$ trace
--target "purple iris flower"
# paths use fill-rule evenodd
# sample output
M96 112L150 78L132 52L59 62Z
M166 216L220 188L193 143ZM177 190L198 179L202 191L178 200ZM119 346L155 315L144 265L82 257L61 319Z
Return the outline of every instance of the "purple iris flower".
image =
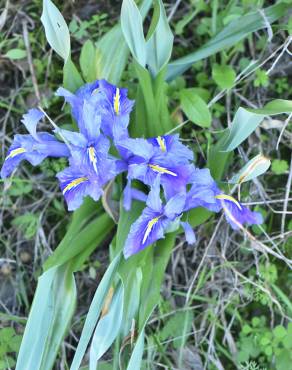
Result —
M160 175L155 180L148 196L146 203L147 207L143 211L141 215L131 226L124 248L124 253L125 259L137 253L158 240L164 238L164 234L174 221L180 217L185 205L186 197L185 193L178 193L173 197L169 199L167 203L164 206L160 197ZM191 234L193 233L191 228L188 224L184 223L185 230ZM186 239L194 241L194 236L192 235Z
M242 228L243 224L261 224L263 221L261 213L251 211L236 200L236 199L229 195L224 194L218 187L211 175L209 169L196 169L193 173L191 181L192 181L192 185L187 195L185 211L198 207L203 207L214 212L218 212L223 209L227 221L231 226L235 230Z
M168 157L173 156L178 164L187 164L193 160L194 156L192 151L188 147L181 143L178 134L173 135L165 135L152 138L146 140L154 146L160 148L159 153L165 153Z
M130 192L132 179L137 179L148 185L152 186L158 175L160 175L162 185L164 189L167 201L176 194L186 190L186 186L190 181L194 167L189 161L193 155L189 148L182 149L181 145L176 138L167 137L170 150L167 152L167 141L162 137L158 137L155 144L151 143L154 139L147 140L143 139L126 139L118 141L117 146L123 159L121 161L124 165L124 170L128 170L128 183L126 187L126 191ZM130 203L127 203L125 209L129 209ZM119 168L123 168L122 163Z
M218 204L220 202L221 208L222 206L227 222L229 223L233 230L237 230L242 228L244 224L250 225L259 224L263 224L263 218L261 213L249 210L248 208L244 206L234 198L228 195L220 194L216 196Z
M196 168L193 172L191 178L191 187L187 194L187 199L186 204L185 211L198 207L202 207L206 208L211 211L215 212L219 212L222 208L221 204L216 197L218 195L222 193L218 187L215 181L212 177L209 169L200 169Z
M115 176L115 162L108 160L103 163L102 171L98 170L97 172L91 167L84 165L77 164L72 157L70 160L70 167L65 168L65 169L57 174L57 178L59 179L60 187L67 203L69 211L72 211L80 207L83 202L83 198L86 196L90 196L93 200L97 201L103 193L102 187Z
M30 109L27 114L24 114L21 122L23 123L30 134L22 135L15 135L13 142L9 149L1 170L1 177L4 178L8 177L11 173L18 165L23 160L27 160L34 166L40 164L43 160L49 156L54 157L68 157L70 153L66 145L56 140L54 136L45 132L37 132L36 129L38 123L45 115L37 109Z
M98 80L96 81L85 85L79 89L74 94L63 88L59 88L56 93L56 95L64 97L67 102L71 105L72 110L72 114L78 124L80 132L83 133L83 129L84 125L83 120L83 107L85 103L93 105L96 114L100 116L102 130L105 135L113 139L117 139L128 135L127 127L129 123L129 116L135 101L127 99L127 89L117 87L104 80Z
M87 100L83 102L82 108L79 112L79 122L78 122L80 133L67 130L59 129L58 131L67 142L69 146L73 161L75 166L78 165L91 170L97 174L100 173L105 173L112 165L113 159L109 158L108 152L110 147L110 142L105 136L100 133L101 117L98 113L98 107Z
M103 110L101 128L104 134L116 141L122 138L128 137L128 132L127 128L129 123L130 118L130 114L134 105L134 101L127 98L128 90L124 88L120 88L116 86L111 84L104 80L100 80L100 89L102 93L104 98L103 103Z

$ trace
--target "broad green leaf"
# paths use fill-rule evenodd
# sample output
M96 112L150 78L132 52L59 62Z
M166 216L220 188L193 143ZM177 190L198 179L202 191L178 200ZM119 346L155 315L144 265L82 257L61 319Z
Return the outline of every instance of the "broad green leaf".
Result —
M65 242L61 242L57 249L54 252L48 259L43 267L46 269L63 264L75 257L85 254L89 255L93 250L95 248L104 240L111 231L114 225L112 220L108 215L104 213L90 222L82 229L76 234L74 233L70 238L70 235L67 237Z
M81 50L80 58L79 61L82 74L86 82L91 82L95 80L97 75L96 71L97 67L96 54L96 49L93 43L89 40L87 40L83 46Z
M99 79L105 79L114 84L118 84L120 80L123 71L126 65L129 53L129 49L125 41L119 25L118 25L113 28L100 39L96 44L96 73L97 73L96 77Z
M164 275L175 241L176 232L165 235L165 239L160 240L153 245L148 247L147 255L144 259L144 263L142 269L143 279L141 287L141 302L144 303L140 305L139 314L139 331L143 328L155 306L157 305L160 299L160 290Z
M146 63L146 44L143 31L143 22L141 14L134 0L123 0L121 12L121 26L124 37L133 56L140 65L144 67Z
M188 214L184 216L184 220L188 221L193 228L200 225L209 219L214 213L211 212L204 208L199 207L194 209L193 209L187 213Z
M63 84L65 88L72 92L75 92L78 88L84 84L84 82L77 69L75 65L71 60L72 59L68 59L64 65L63 70Z
M181 58L169 64L168 68L167 77L168 80L172 80L192 66L196 62L218 52L234 45L246 37L251 33L266 28L267 22L271 24L281 17L285 15L289 6L288 4L280 3L261 10L265 14L265 18L259 10L247 14L231 22L213 38L206 43L206 44L196 51Z
M47 271L40 277L25 330L16 366L16 370L29 370L34 369L51 370L54 364L60 344L64 337L74 311L76 302L76 289L74 277L68 264L60 267L55 267Z
M135 265L133 269L132 266L128 270L128 275L123 277L127 285L127 291L125 291L125 301L124 314L123 321L121 329L121 334L124 338L129 334L132 324L132 320L135 318L140 306L140 295L141 285L143 277L141 267L136 268Z
M97 57L96 61L97 65L97 78L101 79L103 78L114 84L118 84L121 78L122 72L124 71L127 61L129 53L129 49L123 35L120 25L116 25L107 33L96 43L97 53ZM145 18L152 3L152 0L144 0L141 5L140 12L143 18Z
M266 104L263 108L257 109L248 109L248 111L258 114L269 115L275 115L285 113L292 113L292 100L291 100L276 99Z
M49 0L43 0L43 12L41 17L41 21L44 27L47 40L50 45L54 50L58 54L63 58L65 62L69 59L70 55L70 37L69 30L65 21L62 15L56 6Z
M139 335L138 339L136 343L128 364L127 369L128 370L134 370L141 369L142 360L143 356L144 346L144 339L145 335L144 328Z
M228 131L228 135L226 140L222 146L222 150L228 152L233 150L237 147L255 130L265 117L264 115L252 113L241 107L237 111L232 122L231 127Z
M208 145L207 167L209 168L212 176L215 180L221 180L224 173L227 169L233 155L233 152L222 152L222 145L226 139L228 134L227 130L222 131L224 132L219 132L214 134L215 138L218 140L215 144L209 140Z
M25 58L27 54L26 51L27 50L19 49L11 49L3 56L12 60L17 60Z
M146 62L152 74L156 76L160 71L168 62L171 56L174 38L168 23L163 4L161 0L157 0L159 8L159 16L157 24L155 29L146 44L147 50L147 58Z
M249 181L261 175L267 171L271 164L271 162L268 158L264 157L261 153L249 161L239 172L239 173L233 176L229 183L236 184L241 184L241 183Z
M102 309L105 298L112 284L115 273L118 266L120 262L121 254L120 252L113 260L108 267L96 291L93 299L89 308L78 345L71 365L70 370L78 370L81 364L82 360L87 348L88 344L93 333L101 311Z
M186 115L189 120L201 127L210 127L211 123L211 115L209 111L208 107L204 100L198 95L191 90L193 89L183 89L180 94L181 107L183 111Z
M236 74L232 67L231 67L227 65L221 65L215 64L212 69L212 76L215 81L220 88L224 89L228 89L232 88L235 82L236 76Z
M90 370L96 370L97 368L98 361L102 356L109 348L118 335L121 327L123 317L124 297L124 288L122 283L120 283L114 294L111 302L109 308L108 313L100 319L97 325L93 335L92 342L90 348Z

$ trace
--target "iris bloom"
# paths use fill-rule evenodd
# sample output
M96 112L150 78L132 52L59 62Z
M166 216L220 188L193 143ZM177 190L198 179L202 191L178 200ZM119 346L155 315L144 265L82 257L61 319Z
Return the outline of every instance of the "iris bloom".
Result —
M160 198L160 175L155 180L153 185L149 193L146 203L146 207L139 218L131 226L124 248L124 256L127 258L136 253L142 250L151 244L164 237L165 233L172 223L180 217L185 205L186 197L185 193L178 193L167 201L167 202L164 206ZM194 241L194 236L191 228L186 222L182 225L187 233L187 239L192 242Z
M81 133L83 133L82 129L84 125L83 120L83 107L85 102L93 106L97 115L99 115L101 122L101 128L104 134L113 139L128 136L127 126L128 126L130 113L134 104L134 101L127 99L127 89L117 87L104 80L98 80L92 83L86 84L82 87L74 94L63 88L59 88L56 93L59 96L63 96L67 102L71 105L73 116L77 122Z
M177 136L161 136L157 138L148 140L142 139L126 139L118 142L117 146L119 149L124 161L124 169L128 171L128 183L125 191L130 191L131 185L131 180L137 179L148 185L152 185L159 174L161 180L161 184L164 188L166 199L169 199L176 194L186 190L186 184L189 183L194 167L189 161L193 158L193 154L188 148L183 146L179 141Z
M45 115L37 109L30 109L27 114L23 115L22 123L24 124L29 133L24 135L15 135L13 142L9 149L1 170L1 177L4 178L8 177L11 173L18 165L23 160L27 160L34 166L38 165L46 158L50 156L53 157L68 157L70 153L66 145L60 142L52 135L46 132L37 132L36 129L38 123Z
M72 163L76 166L81 166L96 173L100 172L104 173L108 168L113 166L113 160L109 158L108 153L110 146L110 142L105 136L100 133L101 117L98 113L98 108L93 104L87 101L84 101L82 107L79 112L79 120L78 124L80 133L67 130L57 130L67 142L69 145L72 158Z
M217 201L221 203L227 222L229 223L233 230L237 230L243 228L244 224L250 225L259 224L263 224L263 218L261 213L249 210L248 208L244 206L234 198L231 196L223 194L220 194L216 196Z
M192 186L187 196L185 211L186 211L199 206L206 208L211 211L216 212L223 210L227 221L231 226L235 230L242 228L244 224L252 225L255 224L261 224L263 221L261 213L251 211L231 196L223 193L218 187L211 175L209 169L197 169L193 172L192 181Z
M70 166L57 174L62 192L67 203L69 211L77 210L83 202L83 198L86 196L90 196L93 200L97 201L103 193L102 187L115 176L115 167L113 162L108 161L103 164L103 172L99 171L97 172L93 169L84 165L76 164L72 157L70 161Z

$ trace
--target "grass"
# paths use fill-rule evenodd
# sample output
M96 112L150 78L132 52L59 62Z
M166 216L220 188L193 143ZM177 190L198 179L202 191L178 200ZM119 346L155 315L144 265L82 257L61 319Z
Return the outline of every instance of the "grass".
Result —
M227 174L237 173L247 159L261 152L271 157L272 165L265 175L241 187L241 198L264 214L264 226L251 228L257 242L251 242L248 237L234 232L219 217L211 219L196 229L197 243L195 248L187 246L182 237L178 237L169 262L161 291L161 299L146 328L146 341L143 366L148 369L264 369L287 370L290 363L292 337L291 316L291 264L292 232L289 177L291 173L291 123L285 115L267 120L240 148ZM66 210L54 175L66 165L61 161L46 160L39 170L28 165L20 167L11 181L6 182L1 195L0 264L0 369L13 368L21 336L24 330L23 319L28 316L38 277L42 271L42 265L64 235L70 218ZM291 74L291 48L288 44L288 32L283 30L289 22L284 17L273 27L256 33L229 49L197 63L182 77L177 78L167 87L174 118L178 124L184 122L183 113L177 108L180 91L186 87L196 87L201 98L207 101L213 117L211 131L219 130L228 126L235 111L240 105L251 108L261 107L274 98L290 99L292 92L288 79ZM21 132L20 117L29 108L39 103L60 122L69 116L54 92L62 83L62 62L48 47L40 21L40 1L18 2L8 5L5 18L5 3L2 7L0 46L0 87L1 153L3 159L14 133ZM165 5L171 27L177 34L172 58L182 56L186 49L193 50L203 44L225 24L262 3L254 0L240 2L211 0L208 4L202 1L170 1ZM59 354L56 369L66 369L71 362L89 305L97 285L109 263L108 245L104 245L93 253L77 274L78 304L70 329ZM111 7L108 2L88 2L84 5L67 1L56 3L63 12L71 31L73 42L73 58L78 59L81 46L89 38L94 42L116 22L120 10L114 1ZM209 132L189 122L183 125L182 137L195 151L197 167L205 167L208 147L213 146ZM215 67L228 64L237 75L255 60L255 71L226 92ZM130 80L130 91L136 87L131 63L122 76L122 83ZM111 368L113 352L109 351L103 358L102 368Z

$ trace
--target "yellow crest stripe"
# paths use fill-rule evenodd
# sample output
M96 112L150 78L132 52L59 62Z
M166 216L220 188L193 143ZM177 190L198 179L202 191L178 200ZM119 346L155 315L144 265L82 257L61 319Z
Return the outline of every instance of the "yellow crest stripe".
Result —
M242 209L242 208L238 201L236 199L229 195L224 194L220 194L220 195L215 196L215 198L223 200L227 200L233 202L241 211Z
M22 148L19 148L12 150L6 158L6 160L10 158L12 158L22 153L26 152L26 149Z
M160 217L158 217L160 216L156 217L149 221L147 225L145 233L143 239L142 243L143 245L146 241L154 226L158 221Z
M120 89L118 88L116 88L116 92L114 98L114 110L117 116L118 114L119 116L120 110Z
M158 136L157 139L156 139L159 146L162 152L166 152L166 146L165 139L160 136Z
M63 190L63 196L67 191L71 190L71 189L76 187L80 184L84 182L88 181L88 178L84 177L79 177L81 178L78 178L70 182Z
M160 165L149 164L149 166L153 171L163 174L168 174L172 176L177 176L177 174L171 171L164 167L158 166Z

